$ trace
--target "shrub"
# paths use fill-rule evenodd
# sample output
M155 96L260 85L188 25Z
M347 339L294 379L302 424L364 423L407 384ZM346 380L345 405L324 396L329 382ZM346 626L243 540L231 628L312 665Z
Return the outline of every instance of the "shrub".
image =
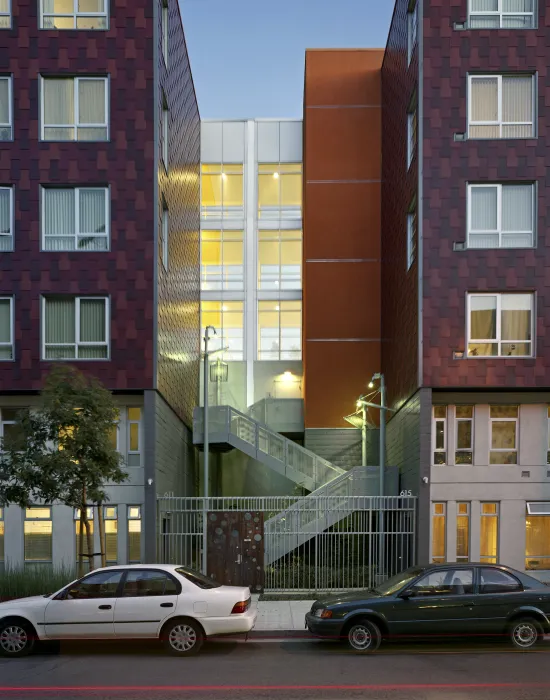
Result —
M53 569L50 565L38 566L31 565L23 568L8 568L0 571L0 601L17 598L53 593L77 578L75 570L70 568L61 568Z

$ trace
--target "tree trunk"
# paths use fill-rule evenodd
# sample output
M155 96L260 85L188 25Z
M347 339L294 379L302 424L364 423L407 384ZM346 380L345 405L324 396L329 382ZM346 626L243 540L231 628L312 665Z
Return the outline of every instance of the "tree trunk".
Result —
M102 503L96 504L98 516L98 523L100 543L101 566L105 568L107 564L106 559L106 546L105 529L103 508Z
M78 578L82 578L84 575L84 568L83 545L84 523L85 504L81 504L80 510L79 529L79 541L78 562Z
M90 523L86 513L84 522L86 530L87 545L89 564L89 571L93 570L95 567L93 552L93 537L90 526ZM86 507L84 510L86 511Z

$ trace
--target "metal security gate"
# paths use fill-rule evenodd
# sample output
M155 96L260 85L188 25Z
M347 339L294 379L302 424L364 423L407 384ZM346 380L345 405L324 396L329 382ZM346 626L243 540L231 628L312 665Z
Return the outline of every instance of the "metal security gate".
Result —
M184 498L164 497L158 498L158 557L161 562L186 565L201 570L204 562L203 547L207 545L208 574L223 583L250 585L253 591L330 591L373 587L378 582L416 563L415 537L417 499L413 497L368 497L308 496L301 497ZM230 522L245 523L248 519L257 520L251 536L243 525L230 528ZM248 557L248 563L241 574L238 566L233 566L231 557L240 563L239 558ZM222 551L228 564L221 566L219 559ZM252 563L258 573L251 579ZM226 539L233 536L239 543ZM208 520L217 526L208 526Z

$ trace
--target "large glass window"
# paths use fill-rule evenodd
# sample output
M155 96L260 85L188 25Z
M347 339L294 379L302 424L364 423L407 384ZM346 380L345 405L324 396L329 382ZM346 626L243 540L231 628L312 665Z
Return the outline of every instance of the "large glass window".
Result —
M258 327L259 331L258 360L301 360L301 301L259 301L258 306Z
M456 522L457 532L457 540L456 544L457 550L456 562L465 562L469 561L470 529L470 504L462 502L457 504L457 518Z
M201 338L204 337L205 328L210 325L216 329L216 335L210 335L209 349L214 350L228 348L222 353L225 360L244 360L244 305L242 301L201 301Z
M526 29L535 27L536 0L469 0L469 19L468 26L472 29L502 28L507 29Z
M525 248L534 246L536 213L535 186L531 184L477 184L468 186L469 206L468 235L468 248Z
M52 530L51 507L38 506L25 509L24 536L24 556L25 562L34 563L52 562Z
M124 571L102 571L100 572L91 574L81 581L71 586L67 594L67 599L78 599L115 598Z
M108 28L108 0L40 0L41 16L41 29L75 29L104 30Z
M468 299L468 357L510 356L529 357L533 355L533 314L534 298L532 294L469 294Z
M408 56L408 63L410 64L414 49L417 43L418 33L418 4L417 0L411 0L407 16L407 34Z
M518 423L519 410L517 406L490 406L490 413L491 444L490 455L490 464L500 465L513 464L517 464L517 445Z
M141 510L141 506L128 506L128 563L141 563L141 535L142 529Z
M162 571L147 570L130 570L127 575L122 593L122 597L153 597L173 595L177 595L178 588L174 579L170 576Z
M416 582L411 589L415 596L436 596L473 594L473 571L470 569L443 569L445 570L431 572Z
M82 553L85 572L94 569L92 557L95 551L94 542L94 507L86 507L86 514L89 524L91 540L91 551L88 546L88 540L86 527L83 523L82 530L82 537L80 534L80 522L81 512L79 508L75 509L74 513L75 529L76 555L76 561L78 562Z
M0 76L0 141L9 141L13 139L13 114L12 91L12 80L11 76ZM0 0L0 8L2 1ZM0 21L2 17L0 14ZM0 28L2 26L0 22Z
M105 297L52 297L43 297L43 359L52 360L62 360L69 359L90 360L107 359L109 354L109 324L108 301Z
M203 217L220 218L242 218L244 214L244 201L243 164L201 164L201 212Z
M456 406L455 412L456 422L456 435L455 464L473 464L473 426L474 406Z
M127 411L128 437L127 466L132 467L141 466L142 442L142 438L141 434L142 430L141 424L142 410L140 407L129 407Z
M257 233L259 237L258 250L258 285L260 290L292 290L301 289L302 247L302 230L261 230Z
M432 429L433 453L433 465L441 465L447 463L447 406L433 406L433 425Z
M0 187L0 252L12 251L14 244L14 195L12 187Z
M489 563L496 564L498 560L498 541L499 519L499 503L481 503L480 543L480 561L483 563Z
M469 76L469 115L468 134L469 138L491 139L510 138L527 138L535 136L535 83L533 75L486 75L486 76Z
M108 141L108 79L103 77L69 78L43 78L41 86L42 112L42 139L46 141Z
M116 506L106 506L104 509L105 544L104 542L107 565L113 565L117 563L118 557L118 510Z
M528 570L550 570L550 503L538 504L529 504L526 519L526 539L525 568ZM533 505L539 506L536 508L529 507Z
M302 163L266 163L258 165L258 216L260 220L273 219L280 219L301 218L302 214Z
M42 245L44 250L55 251L63 250L80 251L105 251L109 249L109 190L105 188L58 188L42 187Z
M228 290L232 291L244 289L244 252L243 231L235 230L201 230L201 290L206 291Z
M0 29L7 29L11 28L11 0L0 0Z
M445 562L446 554L446 503L432 503L432 562L437 563L441 563Z

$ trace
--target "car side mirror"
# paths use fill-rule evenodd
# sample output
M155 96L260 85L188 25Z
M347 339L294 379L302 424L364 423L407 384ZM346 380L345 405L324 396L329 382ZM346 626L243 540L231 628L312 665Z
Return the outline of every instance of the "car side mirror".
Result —
M405 590L399 594L399 597L405 600L407 600L415 595L414 590L411 588Z

